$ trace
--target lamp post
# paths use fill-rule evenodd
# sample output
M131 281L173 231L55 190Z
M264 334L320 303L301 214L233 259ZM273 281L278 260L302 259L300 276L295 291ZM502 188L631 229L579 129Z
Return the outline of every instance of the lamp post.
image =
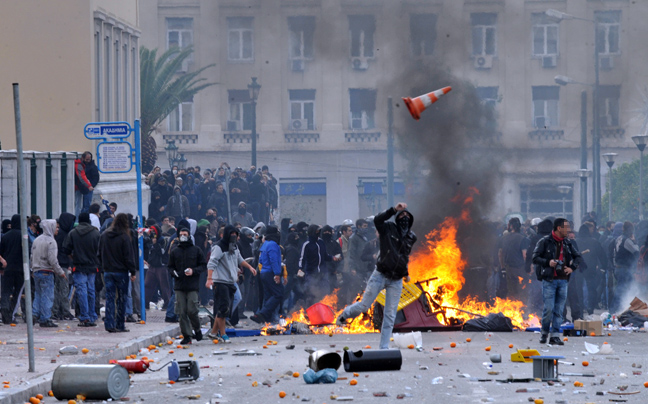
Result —
M587 179L590 175L592 171L585 169L579 169L576 173L580 180L580 190L581 212L581 216L584 216L587 212Z
M558 21L567 20L580 20L593 23L594 27L594 56L595 82L593 85L593 139L592 143L593 171L594 176L593 183L593 206L595 211L600 215L601 203L601 185L600 162L600 135L599 112L599 99L598 95L599 89L599 57L598 53L599 43L598 33L599 27L598 21L574 16L554 9L549 9L544 12L549 17Z
M252 113L251 142L252 146L251 165L256 167L257 155L257 144L256 121L256 109L257 101L259 93L261 86L257 82L257 78L252 76L252 83L248 85L249 94L251 102L252 109Z
M566 198L567 194L571 191L572 187L566 185L562 185L557 187L557 190L563 195L562 198L562 217L566 219Z
M604 153L603 156L609 168L609 196L609 203L608 222L612 217L612 176L611 171L613 166L615 162L615 158L617 155L617 153Z
M187 161L189 161L185 158L184 153L179 153L180 157L175 159L177 160L175 162L178 167L178 170L181 170L186 169Z
M172 169L177 157L178 152L178 148L176 145L174 140L169 140L168 142L167 140L167 145L165 148L166 155L168 160L170 169Z
M640 158L639 181L639 219L643 221L643 152L645 148L648 141L648 135L636 135L631 137L636 145L640 152Z

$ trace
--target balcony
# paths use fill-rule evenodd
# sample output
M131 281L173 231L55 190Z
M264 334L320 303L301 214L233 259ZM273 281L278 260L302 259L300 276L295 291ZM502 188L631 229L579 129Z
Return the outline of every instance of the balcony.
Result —
M349 132L345 133L345 138L346 142L353 143L365 143L378 142L380 138L381 134L380 132L371 132L360 131L356 132Z
M532 130L528 132L529 137L533 140L559 140L564 138L564 130L552 129L548 129L542 128L544 129L538 129Z

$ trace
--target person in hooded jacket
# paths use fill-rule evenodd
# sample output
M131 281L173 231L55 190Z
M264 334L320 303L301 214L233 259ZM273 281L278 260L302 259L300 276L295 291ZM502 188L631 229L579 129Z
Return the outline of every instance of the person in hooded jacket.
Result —
M599 303L601 294L601 290L599 289L607 261L607 257L604 252L597 238L593 237L589 226L584 224L579 229L577 240L587 270L584 273L584 279L587 290L587 299L585 303L585 309L589 314L593 314Z
M16 214L11 217L11 230L4 235L0 241L0 255L6 261L2 271L1 286L0 310L4 324L14 323L13 313L20 296L20 292L24 282L22 248L22 242L20 216Z
M252 228L257 222L254 218L252 214L248 212L246 203L242 200L238 205L237 213L232 214L232 223L240 222L243 227L248 227Z
M303 299L303 295L301 285L298 280L297 275L299 268L299 260L301 255L301 251L298 247L299 235L295 232L290 232L286 238L285 253L285 262L287 274L287 283L284 289L284 297L283 310L286 314L292 309L296 301Z
M192 343L192 337L198 341L202 340L201 324L198 315L198 298L200 273L205 270L206 262L202 249L194 245L190 236L190 230L183 226L179 230L178 245L169 253L168 271L174 280L175 302L175 313L178 317L183 338L180 344L185 345Z
M98 256L100 236L99 231L91 223L89 214L86 212L79 215L78 226L72 230L70 232L65 239L62 247L63 253L71 257L71 267L72 267L76 301L78 306L79 327L95 327L98 316L95 310L96 300L95 283L98 273L100 264Z
M254 315L250 319L258 323L271 322L283 300L283 292L287 279L282 276L282 256L280 246L280 235L277 226L268 226L264 237L264 241L260 249L260 255L259 259L261 280L264 291L263 295L264 297L261 309Z
M542 286L541 282L532 282L529 285L527 308L529 312L535 314L541 319L543 307ZM539 240L546 236L551 234L553 226L553 222L549 219L543 219L537 226L537 231L535 235L531 237L528 250L533 251ZM532 261L533 253L526 254L525 265L525 272L533 277L535 266Z
M1 231L0 238L1 240L1 236L7 233L11 230L11 220L9 219L4 219L2 222L2 226Z
M341 272L340 270L342 262L341 261L343 259L341 246L334 237L334 229L328 225L324 225L321 232L323 242L329 254L334 257L338 257L340 261L331 261L325 263L329 277L328 281L329 285L329 290L327 294L338 288L338 276Z
M54 301L52 309L52 319L57 320L72 320L73 316L70 312L70 303L68 299L70 282L66 279L59 277L55 277L55 288ZM70 231L73 229L76 217L72 214L67 212L62 212L58 219L59 229L55 239L57 243L58 253L58 259L59 265L70 275L72 268L72 263L68 255L63 248L64 241Z
M250 287L253 276L247 269L244 269L239 279L238 285L241 293L242 303L238 305L237 309L238 315L238 319L243 319L247 318L244 312L250 291ZM240 228L240 236L237 244L242 257L246 259L254 257L253 247L255 233L251 228L245 227Z
M127 215L123 213L119 213L108 230L101 235L99 247L99 254L101 265L103 269L106 294L105 317L104 326L107 332L129 332L125 327L125 309L128 293L129 279L134 282L138 269L134 257L130 224Z
M148 248L148 255L146 263L149 267L145 276L145 307L148 308L151 301L157 304L157 299L158 291L164 302L163 310L168 307L171 292L168 280L168 273L167 266L169 258L168 247L168 238L162 236L162 231L159 226L155 225L151 227L150 238L151 242Z
M58 226L56 220L50 219L42 221L41 226L43 233L37 237L32 245L31 254L31 265L33 272L35 289L33 305L34 318L38 318L39 323L41 327L58 327L58 325L51 320L51 311L54 299L54 291L55 287L54 276L66 277L65 271L60 266L58 260L58 249L55 237L58 231Z
M281 238L280 242L281 246L285 246L287 237L290 232L290 227L292 224L292 219L290 218L282 218L280 222L280 230Z
M374 223L379 234L380 246L380 253L376 267L368 281L361 301L346 307L336 321L337 325L344 326L347 321L356 317L370 308L381 290L385 288L386 294L383 315L379 349L388 349L402 290L403 280L410 282L408 271L409 256L413 246L417 239L416 235L411 230L414 219L412 214L407 209L407 204L400 202L395 206L375 216ZM386 221L395 216L395 223Z
M189 217L191 212L190 209L189 201L186 196L182 194L182 190L180 186L176 185L173 190L173 195L168 199L166 208L165 209L166 215L170 215L176 217L176 223L179 223L183 219Z
M328 253L323 240L319 237L321 229L319 225L313 224L308 227L308 241L303 244L300 256L298 277L303 277L304 281L304 290L306 299L306 305L309 306L317 302L329 292L329 276L325 262L339 261L341 257L333 257Z
M162 221L162 218L164 214L165 202L162 197L159 191L152 191L151 196L151 201L148 207L148 212L149 218L155 219L158 223Z

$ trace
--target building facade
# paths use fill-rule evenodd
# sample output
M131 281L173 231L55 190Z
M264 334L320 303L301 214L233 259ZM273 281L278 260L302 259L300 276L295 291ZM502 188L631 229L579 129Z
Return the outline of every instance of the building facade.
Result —
M184 101L157 133L160 166L165 166L164 146L173 139L192 165L215 168L224 160L233 166L249 167L253 108L247 86L255 76L261 87L256 109L259 165L267 165L280 182L280 203L298 219L334 223L374 213L385 207L387 99L417 94L388 94L382 84L394 73L403 57L430 61L440 58L458 76L474 84L482 101L496 108L504 158L502 186L498 205L493 207L493 219L518 212L525 218L562 214L563 207L568 218L582 215L579 178L581 135L581 91L587 91L587 168L592 171L592 121L599 121L601 153L617 152L617 165L639 157L631 137L642 130L636 110L642 107L640 88L645 81L647 53L641 42L646 34L643 22L648 16L648 4L618 0L523 1L513 0L145 0L141 2L142 45L152 48L195 46L195 53L182 69L190 70L214 63L202 76L217 84ZM598 117L592 115L595 50L595 20L597 27L600 80ZM550 7L582 19L553 19L546 12ZM396 155L396 171L404 169L407 156ZM572 83L562 87L554 78L559 75L571 78ZM587 208L593 208L590 177ZM604 189L607 170L603 162L601 183ZM405 189L397 180L396 200Z

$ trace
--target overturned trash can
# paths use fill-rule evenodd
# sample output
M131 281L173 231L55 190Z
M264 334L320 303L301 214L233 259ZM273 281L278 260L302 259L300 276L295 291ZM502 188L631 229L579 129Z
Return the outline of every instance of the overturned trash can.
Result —
M309 367L316 372L321 370L330 368L337 370L341 366L342 360L339 354L325 350L318 350L309 355Z
M344 367L346 372L367 371L379 371L400 370L402 363L402 356L399 349L381 349L379 350L361 350L353 352L349 350L344 352Z
M79 395L85 396L87 400L106 400L110 399L117 400L126 396L129 390L130 382L128 372L125 368L119 365L114 364L110 365L60 365L53 373L51 388L54 395L58 400L69 399L74 399Z

